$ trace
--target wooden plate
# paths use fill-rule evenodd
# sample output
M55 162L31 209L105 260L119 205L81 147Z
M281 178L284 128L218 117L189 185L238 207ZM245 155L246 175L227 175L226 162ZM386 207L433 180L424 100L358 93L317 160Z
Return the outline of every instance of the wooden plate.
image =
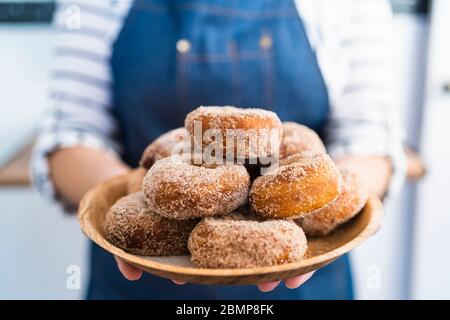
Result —
M189 256L177 257L142 257L127 253L109 243L104 236L104 226L105 216L109 208L120 198L126 195L128 174L111 180L101 184L86 194L80 205L78 217L83 232L92 240L102 248L132 264L148 272L165 278L197 284L226 285L249 284L257 284L277 280L281 280L307 273L325 266L341 256L355 248L375 233L379 229L383 214L382 203L375 197L371 197L365 207L360 214L328 236L308 239L309 248L306 259L300 262L270 267L261 267L245 269L204 269L195 267L190 261Z

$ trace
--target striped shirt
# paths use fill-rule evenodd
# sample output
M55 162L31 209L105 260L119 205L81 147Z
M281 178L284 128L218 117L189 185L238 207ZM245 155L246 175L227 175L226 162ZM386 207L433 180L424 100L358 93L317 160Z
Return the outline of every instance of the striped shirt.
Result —
M395 100L395 88L392 17L389 0L294 0L306 29L309 40L315 52L328 89L331 110L326 130L327 148L332 156L361 155L387 156L391 158L394 169L394 177L391 183L391 190L398 190L402 183L407 168L402 146L403 133L398 117L398 109ZM119 129L112 113L112 76L110 63L113 44L121 30L132 4L132 0L59 0L53 26L59 31L54 50L54 64L52 69L48 102L49 108L41 126L31 165L33 181L39 191L65 205L69 205L55 193L47 160L48 155L58 149L80 146L103 150L119 157L121 146L115 138Z

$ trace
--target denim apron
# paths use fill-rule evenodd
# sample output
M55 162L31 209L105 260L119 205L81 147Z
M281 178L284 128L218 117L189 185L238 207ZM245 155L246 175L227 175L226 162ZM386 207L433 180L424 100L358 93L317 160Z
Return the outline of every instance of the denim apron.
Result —
M281 119L299 122L321 132L329 110L327 91L313 51L309 43L301 20L292 0L261 0L255 1L233 0L136 0L115 43L111 62L114 81L114 114L121 128L120 139L123 146L123 159L132 166L136 166L145 147L154 139L168 130L182 126L186 114L200 105L230 105L250 107L263 107L277 112ZM88 299L353 299L348 257L343 258L320 270L307 284L296 290L288 290L282 285L270 293L262 293L254 286L204 286L192 285L178 286L165 279L146 274L137 282L129 282L121 276L111 255L93 244L91 255L91 276L88 294Z

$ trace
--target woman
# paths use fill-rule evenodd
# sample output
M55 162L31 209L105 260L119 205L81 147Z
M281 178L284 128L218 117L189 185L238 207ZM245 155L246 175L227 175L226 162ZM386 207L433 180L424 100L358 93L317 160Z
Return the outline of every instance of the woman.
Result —
M60 31L50 101L53 110L45 121L33 160L34 182L43 193L54 197L68 208L76 206L85 192L100 182L123 173L136 166L144 147L162 133L182 125L185 114L200 105L262 106L278 113L281 119L299 122L314 129L325 137L329 150L339 165L357 173L375 193L384 194L392 175L401 176L401 147L395 119L396 110L391 98L390 13L387 1L371 0L266 0L250 1L228 0L174 0L98 1L79 0L62 2L55 18ZM256 299L260 298L301 299L353 299L348 258L344 257L328 267L318 271L310 281L298 289L290 290L275 283L258 286L264 294L252 286L241 287L179 286L136 269L118 259L118 271L112 256L93 244L91 255L91 274L88 299ZM286 288L298 288L309 276L286 280Z

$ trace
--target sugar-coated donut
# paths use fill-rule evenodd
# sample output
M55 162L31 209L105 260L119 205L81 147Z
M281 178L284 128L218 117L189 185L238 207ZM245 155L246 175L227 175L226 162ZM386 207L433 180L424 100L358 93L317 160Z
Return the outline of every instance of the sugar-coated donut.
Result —
M160 216L149 210L145 202L143 192L132 194L120 199L111 207L106 216L105 231L107 240L115 246L120 248L129 253L145 256L159 256L182 255L188 254L187 243L190 233L198 222L198 220L187 220L183 221L168 219Z
M368 200L368 191L359 180L356 175L344 170L341 172L343 180L342 190L341 193L337 199L329 205L314 212L298 220L297 221L307 235L312 237L328 235L340 225L348 221L360 212Z
M303 125L298 124L293 122L283 122L283 136L282 141L280 147L280 159L286 158L294 154L300 153L305 151L309 151L313 153L319 153L323 154L326 153L326 149L321 139L317 133L311 129Z
M130 174L127 183L127 194L130 194L142 191L142 186L143 180L148 170L142 167L133 170Z
M247 202L250 179L249 175L244 166L238 165L197 166L192 164L191 157L175 155L161 160L152 166L144 179L143 187L147 202L151 210L165 217L175 219L186 219L227 214Z
M266 158L278 153L282 134L282 128L281 121L275 113L270 111L259 109L244 109L227 106L222 107L200 107L187 115L185 122L185 126L193 138L194 144L202 150L207 148L221 152L223 157L232 157L241 159L258 158Z
M296 225L294 221L280 220L257 221L240 214L222 217L205 218L195 227L189 238L188 245L192 261L196 266L204 268L248 268L266 266L271 266L295 262L302 260L307 250L307 240L302 229Z
M300 161L303 161L304 158L313 157L315 153L314 153L307 151L303 151L305 152L298 153L291 155L290 156L283 159L280 159L279 165L281 166L285 166L289 165L293 163L296 163Z
M174 154L182 153L184 144L189 144L189 149L191 140L189 133L185 128L179 128L170 131L162 135L151 143L144 151L140 162L140 166L149 169L153 164L159 160L170 156Z
M258 178L254 182L250 192L250 201L253 211L264 218L290 219L299 218L327 205L336 199L339 195L342 179L339 170L329 156L325 154L318 154L306 153L304 157L293 163L270 171L265 175Z

